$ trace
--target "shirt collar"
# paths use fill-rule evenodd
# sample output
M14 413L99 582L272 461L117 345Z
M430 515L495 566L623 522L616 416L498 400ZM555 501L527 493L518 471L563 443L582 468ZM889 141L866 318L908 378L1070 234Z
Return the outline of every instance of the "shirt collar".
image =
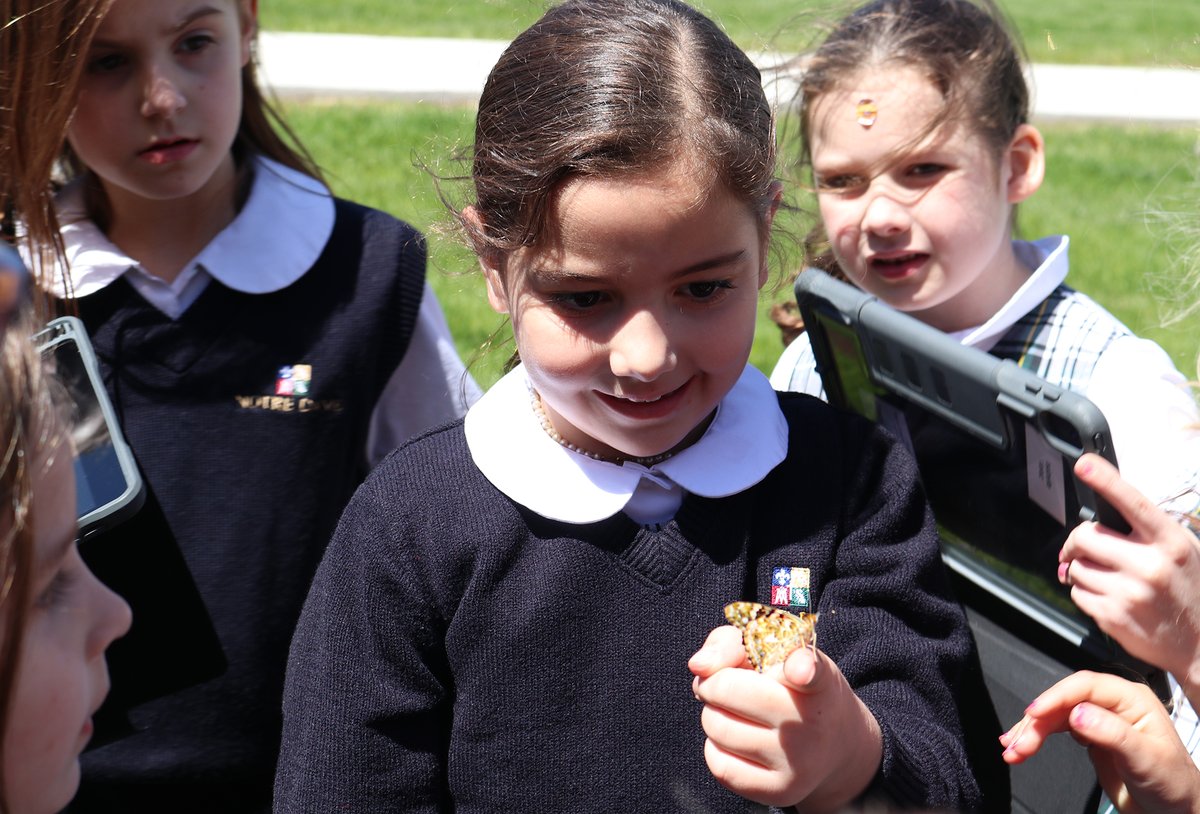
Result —
M676 483L686 491L706 497L721 497L741 492L759 482L786 457L788 428L777 398L765 376L749 365L718 407L717 415L699 441L665 461L647 468L629 461L622 465L598 461L562 447L547 435L532 407L529 381L523 366L519 366L494 385L466 414L465 435L474 461L489 481L514 501L549 519L581 524L601 521L623 510L643 479Z
M281 290L298 280L313 266L331 235L336 214L331 192L318 180L263 157L258 157L250 195L238 215L187 266L199 266L227 287L244 293L261 294ZM84 297L103 289L139 263L120 250L85 214L82 184L77 181L64 188L55 200L75 297ZM60 270L53 275L51 283L55 296L65 296Z
M1065 279L1069 270L1068 253L1069 238L1064 235L1047 237L1036 241L1013 241L1014 252L1019 260L1029 268L1034 270L1026 281L994 315L980 326L950 334L964 345L988 350L1019 320L1045 300Z

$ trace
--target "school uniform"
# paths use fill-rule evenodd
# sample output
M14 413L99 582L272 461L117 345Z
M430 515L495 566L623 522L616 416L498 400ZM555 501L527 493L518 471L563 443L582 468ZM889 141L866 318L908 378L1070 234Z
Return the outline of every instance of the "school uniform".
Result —
M425 244L416 229L384 213L333 197L321 183L268 160L258 159L250 196L233 222L169 285L143 272L83 216L79 189L67 190L59 209L79 314L88 327L118 417L149 488L148 506L136 519L106 535L107 550L154 551L156 541L179 545L228 666L217 676L129 710L130 733L83 755L83 784L73 811L268 811L281 722L279 710L287 646L307 588L343 507L368 470L368 457L379 457L410 434L464 413L464 375L435 299L425 284ZM118 640L110 654L152 676L163 654L144 637L135 649ZM171 598L161 596L142 607L133 601L135 642L140 619L170 636ZM135 592L158 577L135 558L109 574ZM114 674L114 694L120 699L121 678Z
M292 643L284 707L285 729L276 788L275 811L763 811L719 786L705 765L699 703L692 695L687 661L722 619L724 604L742 598L820 614L817 640L877 717L883 733L883 761L868 792L909 806L968 810L979 806L984 793L1008 801L1007 774L969 761L956 703L965 697L980 714L990 709L964 615L948 594L931 519L909 455L868 424L804 396L774 394L764 376L748 367L699 442L653 466L600 462L558 445L541 427L523 366L496 383L461 423L431 432L387 457L354 495L318 572ZM986 755L998 766L993 714Z
M1157 502L1178 496L1185 487L1200 488L1196 461L1200 460L1200 419L1187 381L1159 345L1136 335L1092 299L1066 285L1069 238L1056 235L1032 242L1013 241L1017 256L1033 271L1027 281L991 319L981 326L949 334L965 344L1014 361L1052 383L1082 394L1096 404L1106 417L1123 477ZM804 334L785 349L770 378L774 388L824 395L808 336ZM1200 765L1200 723L1174 677L1168 676L1173 697L1172 714L1180 736ZM1195 494L1179 496L1171 507L1188 514L1197 510Z
M1011 360L1054 384L1082 394L1098 406L1107 419L1122 475L1154 500L1176 494L1198 445L1188 442L1200 417L1185 378L1158 344L1138 337L1094 300L1064 284L1069 269L1067 236L1052 236L1033 242L1013 241L1018 258L1033 272L1022 286L984 325L948 334L965 344ZM808 336L803 334L785 349L770 376L775 389L824 395Z

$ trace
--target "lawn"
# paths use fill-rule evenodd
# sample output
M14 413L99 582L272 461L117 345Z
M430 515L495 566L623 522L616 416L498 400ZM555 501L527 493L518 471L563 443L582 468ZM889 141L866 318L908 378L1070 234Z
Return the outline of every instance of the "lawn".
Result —
M1049 168L1047 182L1020 212L1021 231L1029 237L1064 231L1073 237L1071 282L1110 308L1134 330L1161 343L1184 371L1193 371L1200 342L1200 320L1194 317L1166 328L1163 323L1179 305L1172 298L1172 282L1180 268L1175 256L1186 243L1150 216L1153 211L1196 211L1197 136L1194 130L1055 125L1046 127ZM287 107L288 117L326 172L337 193L397 214L431 235L431 278L449 318L461 352L483 386L494 382L512 346L481 355L480 349L494 332L507 336L501 320L488 308L474 260L455 240L450 215L439 199L433 173L448 179L464 169L448 159L469 142L474 109L412 104L292 104ZM768 372L781 350L779 333L765 315L770 303L785 298L787 288L765 297L751 362ZM444 194L460 202L468 190L459 182L440 182ZM804 226L793 221L791 231L800 235Z
M1200 3L1195 0L1002 0L1001 4L1021 33L1032 61L1087 64L1178 66L1200 64ZM432 3L421 0L290 0L262 5L261 24L269 30L292 31L347 32L394 35L509 39L536 19L547 4L544 0L466 0ZM697 5L722 23L742 48L793 51L807 47L822 24L835 19L849 6L827 0L698 0Z

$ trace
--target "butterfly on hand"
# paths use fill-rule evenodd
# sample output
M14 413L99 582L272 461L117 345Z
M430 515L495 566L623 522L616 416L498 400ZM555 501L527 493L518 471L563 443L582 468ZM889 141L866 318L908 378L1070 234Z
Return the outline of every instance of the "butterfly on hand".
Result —
M782 664L792 652L802 647L815 647L817 614L811 613L794 614L780 608L747 601L736 601L725 605L724 614L727 621L742 631L743 642L749 661L757 671L763 672L775 664Z

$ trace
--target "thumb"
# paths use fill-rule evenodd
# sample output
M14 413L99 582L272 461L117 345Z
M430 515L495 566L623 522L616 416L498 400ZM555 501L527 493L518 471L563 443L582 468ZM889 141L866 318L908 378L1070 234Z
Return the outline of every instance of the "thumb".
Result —
M814 646L812 647L802 647L790 653L783 666L783 683L795 691L808 694L819 692L826 677L829 673L828 657Z

